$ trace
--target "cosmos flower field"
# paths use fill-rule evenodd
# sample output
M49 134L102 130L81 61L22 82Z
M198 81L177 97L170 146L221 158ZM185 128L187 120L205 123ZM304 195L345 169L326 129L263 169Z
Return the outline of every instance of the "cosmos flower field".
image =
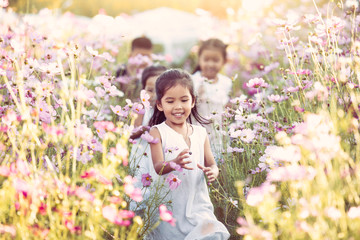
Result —
M223 112L214 112L214 116L222 115L224 147L217 160L220 171L218 180L208 187L217 218L228 228L232 239L358 239L360 235L360 140L359 127L360 105L360 15L357 1L334 1L316 5L308 1L305 5L292 8L280 5L260 17L231 9L221 31L215 28L213 33L229 42L228 53L230 59L222 72L233 79L233 90L230 102ZM141 188L151 188L155 197L147 205L145 217L129 210L129 205L134 203L142 204L141 189L136 187L130 154L134 141L129 139L136 116L143 113L149 105L146 96L132 102L119 88L119 82L126 83L126 79L116 78L115 71L126 57L129 38L106 27L122 23L121 18L99 15L89 19L71 14L44 9L35 14L17 14L0 1L0 55L0 230L1 239L141 239L162 220L168 222L169 226L177 224L171 213L171 205L162 194L177 188L176 175L182 171L177 168L157 187L150 174L142 176ZM194 60L194 47L180 66L190 72ZM153 59L170 67L175 66L169 57L158 54ZM146 132L140 137L147 142L157 141ZM131 59L140 64L148 59ZM206 21L212 17L201 12Z

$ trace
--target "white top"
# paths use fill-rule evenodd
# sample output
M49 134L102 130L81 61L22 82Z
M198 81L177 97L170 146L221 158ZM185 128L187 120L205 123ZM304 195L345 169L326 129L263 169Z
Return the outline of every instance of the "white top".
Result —
M150 173L154 183L158 175L154 169L151 156L151 152L149 143L145 140L141 138L138 138L136 143L132 146L129 159L130 165L131 170L134 172L134 176L137 180L134 186L137 188L142 189L143 203L142 205L138 207L138 203L134 201L130 201L130 209L134 211L139 210L146 207L146 201L149 197L151 193L150 187L144 188L141 180L143 174ZM153 109L148 109L150 110L145 111L142 123L142 126L147 126L153 113Z
M205 118L212 119L214 123L205 126L208 133L210 142L215 158L218 158L223 147L222 139L221 128L222 119L221 114L224 110L225 105L229 102L229 96L232 89L232 80L226 76L219 73L217 74L218 80L215 84L205 78L201 76L201 72L198 71L192 75L194 86L198 100L197 108L200 115ZM215 129L215 125L219 125L219 129Z
M207 239L228 239L230 235L224 225L217 220L213 212L213 206L210 199L204 173L197 167L197 163L204 165L204 145L207 134L205 128L200 126L192 125L193 132L189 137L191 144L190 150L192 153L190 157L192 163L187 165L195 170L188 170L184 169L180 172L171 171L181 180L180 186L174 190L170 192L170 198L172 202L172 206L171 210L176 221L175 228L166 222L161 222L159 226L154 231L151 237L157 240L184 240ZM170 127L164 122L156 126L160 133L164 156L164 160L167 161L174 159L181 151L188 147L182 135L178 133ZM164 180L169 175L167 174L161 176Z

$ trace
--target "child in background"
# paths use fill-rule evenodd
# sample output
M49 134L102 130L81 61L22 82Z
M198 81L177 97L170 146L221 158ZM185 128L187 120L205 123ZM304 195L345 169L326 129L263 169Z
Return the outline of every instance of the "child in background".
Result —
M145 203L148 198L150 194L150 190L143 186L142 179L143 175L150 174L146 177L152 176L151 177L154 181L157 175L154 170L152 162L150 148L148 142L140 137L145 131L149 130L149 121L153 113L153 109L155 104L155 83L158 76L167 69L165 66L159 65L153 65L144 69L142 74L141 81L143 88L149 96L149 100L151 108L146 110L144 114L137 117L134 124L135 129L134 130L130 137L132 140L136 141L132 147L129 159L130 161L130 166L137 181L135 184L135 187L142 189L143 197ZM146 206L137 206L137 203L131 201L130 205L130 209L136 211L140 210Z
M152 59L153 47L152 43L150 39L146 37L139 37L134 39L131 43L131 52L130 52L127 64L123 64L116 72L116 77L120 83L120 90L124 92L125 97L135 101L139 95L141 86L140 80L142 72L146 67L152 64Z
M211 146L216 158L220 158L223 147L222 134L221 132L222 128L222 118L221 113L224 111L225 107L229 100L229 95L232 88L232 80L229 78L219 73L221 71L227 60L227 54L226 50L227 46L220 39L209 39L201 43L198 53L198 64L193 73L194 86L198 96L198 101L199 103L198 108L200 115L212 120L214 122L206 127L212 146Z
M154 126L149 130L152 137L159 139L157 143L150 143L152 159L155 171L164 177L169 184L170 189L169 198L172 204L173 217L176 219L176 226L172 227L166 222L161 222L159 226L155 229L152 235L153 239L159 240L164 239L170 240L217 239L229 239L229 233L223 224L217 220L213 212L213 206L209 196L206 179L211 183L217 178L219 171L211 151L209 140L205 128L201 126L191 124L191 116L199 123L206 123L206 120L201 117L197 111L196 100L194 92L193 82L190 75L183 70L173 69L165 72L160 75L156 82L156 94L157 98L153 116L150 120L150 125Z

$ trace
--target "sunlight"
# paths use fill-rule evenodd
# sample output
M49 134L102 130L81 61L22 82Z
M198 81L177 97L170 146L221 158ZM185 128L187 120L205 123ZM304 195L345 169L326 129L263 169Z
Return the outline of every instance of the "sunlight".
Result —
M242 3L243 10L251 12L256 12L261 10L265 7L269 5L274 1L272 0L243 0Z

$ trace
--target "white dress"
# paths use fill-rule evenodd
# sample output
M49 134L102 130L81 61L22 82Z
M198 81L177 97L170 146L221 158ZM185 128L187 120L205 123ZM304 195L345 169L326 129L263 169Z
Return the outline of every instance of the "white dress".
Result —
M209 196L207 184L203 172L197 166L198 163L204 166L204 145L207 134L205 128L196 125L192 125L193 133L189 136L191 144L190 149L191 153L190 158L193 162L187 165L195 170L187 170L185 169L181 172L170 172L177 175L181 182L180 186L174 190L170 192L169 198L171 199L173 216L176 220L175 228L166 222L161 222L159 226L154 230L152 239L161 240L205 240L228 239L230 235L224 225L215 218L213 206ZM167 161L174 159L181 151L188 147L183 137L164 122L156 126L160 133L164 156L164 160ZM168 174L160 176L165 179Z
M134 201L130 201L130 210L136 211L142 209L146 207L146 201L149 197L151 193L151 187L143 187L141 180L143 174L150 173L154 183L158 176L154 169L151 156L151 152L149 143L145 139L139 138L135 140L137 141L132 147L129 158L130 167L137 181L134 185L137 189L138 188L142 189L143 202L140 205ZM142 126L147 126L151 117L153 113L153 108L145 112L142 123Z
M196 95L198 96L198 101L197 108L200 115L205 118L212 119L213 123L205 126L206 129L209 135L209 138L212 150L217 161L220 156L223 149L222 132L221 134L222 126L222 119L221 115L224 110L225 105L229 102L229 96L232 89L232 80L226 76L217 73L218 80L215 84L201 76L201 72L198 71L192 75ZM218 128L215 126L219 126Z

